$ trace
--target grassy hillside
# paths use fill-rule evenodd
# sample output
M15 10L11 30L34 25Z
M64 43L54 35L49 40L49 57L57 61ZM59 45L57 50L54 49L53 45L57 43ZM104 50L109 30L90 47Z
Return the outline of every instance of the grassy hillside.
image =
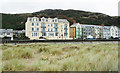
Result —
M3 66L2 69L4 71L118 71L118 44L116 43L105 43L87 44L49 44L45 43L47 44L38 44L14 45L4 45L0 46L0 50L4 51L3 52L2 57L3 64L1 65Z
M18 30L20 29L24 29L25 25L24 27L24 23L25 23L28 16L41 16L41 17L43 16L48 17L52 17L52 18L56 17L60 18L64 18L68 19L68 20L70 23L71 26L73 22L73 20L75 20L80 23L87 24L92 24L99 25L103 23L106 25L115 25L120 27L118 20L120 20L120 18L116 17L112 17L101 13L96 13L83 11L75 10L56 10L46 9L48 10L44 10L37 12L32 13L20 14L3 14L2 16L3 20L2 18L3 25L2 26L7 29L7 28L18 29Z

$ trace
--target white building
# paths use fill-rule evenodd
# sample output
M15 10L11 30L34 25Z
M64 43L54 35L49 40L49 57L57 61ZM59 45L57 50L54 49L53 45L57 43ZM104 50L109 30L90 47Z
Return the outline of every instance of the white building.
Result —
M43 18L38 17L40 18L36 17L28 17L27 22L25 24L25 35L29 38L31 39L29 40L38 40L42 38L49 39L69 39L69 22L65 19L52 18L48 18L42 17Z
M0 38L8 37L12 38L10 39L13 40L13 29L6 29L8 30L4 29L0 29Z
M111 37L110 32L111 26L103 26L103 38L108 39L112 38Z
M111 36L111 37L115 38L119 38L120 36L120 32L119 34L120 29L116 26L111 26L110 30Z

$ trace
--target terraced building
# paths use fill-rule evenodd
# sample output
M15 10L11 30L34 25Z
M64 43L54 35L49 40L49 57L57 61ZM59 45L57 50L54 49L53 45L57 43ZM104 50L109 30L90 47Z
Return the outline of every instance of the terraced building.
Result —
M65 19L52 18L48 18L42 17L43 18L37 17L28 17L27 22L25 24L25 35L29 38L31 39L29 40L38 40L42 38L49 39L69 39L69 22Z

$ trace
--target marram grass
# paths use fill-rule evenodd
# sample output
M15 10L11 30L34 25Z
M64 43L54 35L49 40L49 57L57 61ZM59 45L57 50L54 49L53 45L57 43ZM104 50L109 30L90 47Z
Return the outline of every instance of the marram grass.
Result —
M98 43L96 44L37 44L19 45L2 45L1 47L2 52L3 50L2 56L3 54L2 59L3 63L2 68L3 71L117 71L118 69L118 44L112 43Z

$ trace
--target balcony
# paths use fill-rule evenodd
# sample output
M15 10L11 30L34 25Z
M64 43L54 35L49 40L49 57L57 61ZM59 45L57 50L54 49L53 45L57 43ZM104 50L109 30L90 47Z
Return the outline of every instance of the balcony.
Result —
M54 32L58 33L58 31L56 29Z
M47 32L45 30L41 30L42 34L43 33Z
M68 27L64 27L64 30L68 29L66 28Z
M64 33L68 33L66 30Z
M46 28L46 26L41 26L41 28Z
M79 33L78 36L81 36Z
M54 26L54 28L58 28L58 26Z

